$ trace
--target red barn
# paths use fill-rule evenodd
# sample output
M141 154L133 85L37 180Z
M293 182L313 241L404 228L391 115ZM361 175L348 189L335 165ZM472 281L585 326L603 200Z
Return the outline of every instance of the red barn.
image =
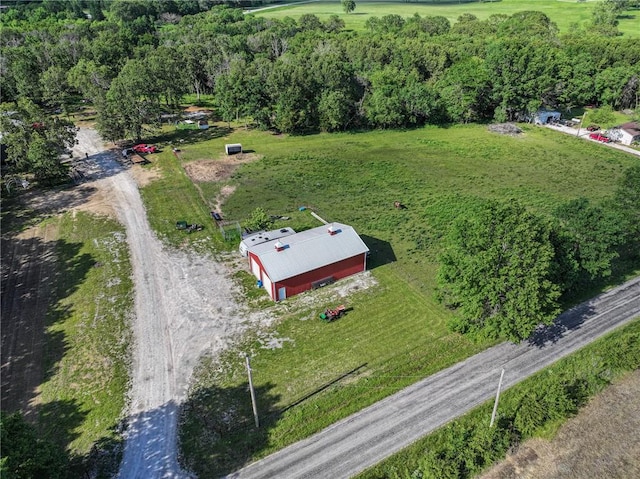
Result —
M316 288L340 279L366 270L366 256L369 250L360 237L351 226L338 223L332 223L288 236L278 240L255 245L249 248L248 255L251 269L256 278L261 281L268 294L275 302L310 289Z

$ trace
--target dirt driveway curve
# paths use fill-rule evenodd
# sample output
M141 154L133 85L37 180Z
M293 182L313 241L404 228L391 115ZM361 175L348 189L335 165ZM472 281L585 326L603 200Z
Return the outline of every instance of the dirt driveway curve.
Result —
M234 299L234 290L225 267L211 259L166 249L151 231L137 185L132 175L116 161L111 153L107 152L95 130L84 128L78 132L79 143L76 148L76 157L88 153L97 166L94 186L109 198L117 217L126 229L132 264L135 289L135 309L132 324L134 343L130 398L124 454L119 475L122 479L182 478L191 476L179 467L176 450L176 434L178 410L185 398L190 377L199 357L206 352L217 352L229 344L230 338L235 337L250 327L268 324L271 319L265 315L248 315Z

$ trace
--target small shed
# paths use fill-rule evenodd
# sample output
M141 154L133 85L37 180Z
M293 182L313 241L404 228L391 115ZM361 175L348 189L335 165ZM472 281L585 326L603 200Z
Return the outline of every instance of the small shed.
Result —
M332 223L281 238L275 242L267 242L249 247L248 254L251 271L262 284L272 300L279 301L308 290L317 288L346 277L366 270L366 260L369 249L351 226L338 223Z
M226 144L225 147L225 151L227 155L237 154L238 153L242 153L242 145L240 144Z
M534 116L534 123L543 125L552 123L559 122L561 117L561 113L557 111L553 110L539 110Z
M608 136L615 141L617 141L625 145L630 145L635 142L640 142L640 124L637 122L629 122L608 131Z

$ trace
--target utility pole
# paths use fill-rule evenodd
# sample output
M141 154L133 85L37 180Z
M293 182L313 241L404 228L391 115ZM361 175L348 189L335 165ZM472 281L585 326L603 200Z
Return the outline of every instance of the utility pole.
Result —
M250 364L250 358L247 353L245 356L248 375L249 385L252 403L253 412L255 421L256 428L259 428L259 421L256 402L255 393L253 386L252 377L252 372Z
M501 374L497 391L493 410L490 423L490 427L493 427L497 411L501 387L504 374L505 371L503 367Z
M587 112L585 111L582 116L578 129L576 136L579 136L582 125Z

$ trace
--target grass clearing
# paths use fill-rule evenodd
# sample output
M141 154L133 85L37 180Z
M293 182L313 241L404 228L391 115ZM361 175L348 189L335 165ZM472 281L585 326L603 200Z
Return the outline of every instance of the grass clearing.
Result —
M81 213L68 213L46 221L57 223L59 234L57 253L63 273L57 281L55 294L56 300L47 318L46 379L39 388L38 407L40 424L45 434L65 444L73 457L96 460L91 454L94 447L103 452L100 461L111 462L110 467L118 466L118 459L104 454L105 450L113 454L121 440L118 430L124 407L128 381L130 332L128 324L133 305L133 289L127 245L122 227L112 220Z
M561 33L567 33L576 25L586 28L591 20L593 11L597 6L598 1L589 1L585 2L560 0L507 0L483 2L431 2L427 1L410 3L386 1L376 1L356 2L356 10L350 14L345 14L340 2L313 2L265 10L254 15L271 18L298 17L305 14L314 14L324 22L332 15L338 15L344 22L347 29L363 31L368 18L375 16L380 17L393 14L407 18L417 13L422 16L445 16L453 25L460 15L467 13L474 15L482 21L495 14L511 15L523 11L542 11L557 25ZM618 30L628 37L640 37L640 15L637 10L629 10L619 20Z
M433 373L485 348L489 344L474 344L460 336L448 334L446 330L447 313L398 276L392 268L378 268L371 274L379 284L352 294L347 301L350 311L337 322L326 324L317 318L318 313L336 301L335 285L314 294L318 303L310 308L307 302L313 295L305 294L278 307L283 320L275 330L261 332L226 355L217 367L206 361L196 375L198 383L185 407L185 418L181 430L181 444L187 465L203 478L214 477L230 472L248 460L264 456L305 437ZM246 374L242 352L251 353L261 428L255 430L246 388Z
M213 125L222 132L203 143L192 142L181 145L181 162L222 159L224 143L240 143L264 159L242 165L223 182L199 183L199 191L183 189L210 202L225 184L236 188L222 208L224 217L242 222L259 205L269 214L291 216L290 221L276 223L300 230L320 224L306 211L298 211L299 206L308 206L329 221L340 221L354 226L371 249L370 274L378 285L359 289L345 299L338 293L341 283L267 307L247 273L238 277L255 307L268 309L282 320L273 330L257 332L215 364L206 359L196 373L196 383L184 410L180 440L186 464L202 477L215 477L309 435L414 382L489 346L471 342L446 330L450 313L433 299L439 240L455 216L483 198L517 199L540 213L548 213L560 203L583 195L596 202L610 195L621 172L635 161L630 155L539 127L523 125L524 134L517 138L495 134L480 124L403 130L291 136ZM262 427L256 431L246 387L243 353L251 353ZM317 317L320 311L343 302L353 309L336 323L324 324ZM158 207L171 212L175 207L159 189L170 187L156 181L142 190L157 188ZM398 199L408 207L399 211L392 204ZM161 153L167 163L173 155Z

